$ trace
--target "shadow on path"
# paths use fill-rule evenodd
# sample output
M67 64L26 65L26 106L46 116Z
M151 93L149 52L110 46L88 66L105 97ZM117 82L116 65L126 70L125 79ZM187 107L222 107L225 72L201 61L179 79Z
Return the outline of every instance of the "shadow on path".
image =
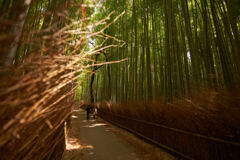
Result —
M71 126L68 132L65 131L66 138L67 140L66 145L66 149L63 155L63 160L143 160L136 152L135 148L127 143L123 142L123 140L107 129L107 124L102 121L96 120L90 119L92 120L86 120L86 115L85 111L81 110L75 110L71 118Z

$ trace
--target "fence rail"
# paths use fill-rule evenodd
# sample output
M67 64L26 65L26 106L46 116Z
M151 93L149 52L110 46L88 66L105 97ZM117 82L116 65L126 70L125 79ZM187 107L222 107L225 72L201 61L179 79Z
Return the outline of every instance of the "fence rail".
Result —
M240 143L203 135L186 131L179 129L173 128L163 125L132 118L121 115L100 110L99 114L103 119L130 131L131 132L137 135L154 143L159 146L177 154L186 159L193 159L206 160L210 159L212 160L216 159L221 160L235 160L239 159L240 155Z

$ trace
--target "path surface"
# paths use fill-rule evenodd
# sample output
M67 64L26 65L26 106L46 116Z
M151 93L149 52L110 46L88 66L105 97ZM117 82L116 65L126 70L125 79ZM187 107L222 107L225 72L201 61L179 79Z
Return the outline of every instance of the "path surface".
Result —
M121 129L117 129L99 118L96 120L91 120L87 121L85 113L83 110L75 110L72 116L71 122L71 126L68 132L66 130L65 132L67 140L66 149L63 155L63 160L149 160L162 159L167 160L172 159L176 159L163 151L155 150L150 150L151 154L158 153L156 154L161 154L161 158L154 156L150 155L147 151L141 151L141 147L137 147L139 142L137 142L130 136ZM137 145L132 145L131 143L135 143ZM144 148L148 149L146 146ZM140 141L140 145L142 144Z

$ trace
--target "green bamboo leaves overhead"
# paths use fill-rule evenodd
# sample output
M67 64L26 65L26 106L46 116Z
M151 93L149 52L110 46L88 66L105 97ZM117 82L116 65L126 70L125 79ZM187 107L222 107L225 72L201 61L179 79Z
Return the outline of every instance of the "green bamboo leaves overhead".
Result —
M22 0L0 0L0 67L4 66L7 67L12 66L13 64L17 65L22 63L26 57L33 53L35 54L41 52L41 54L45 55L62 50L65 54L69 54L72 50L76 50L76 45L70 49L65 46L61 48L59 47L51 47L56 45L56 39L62 39L61 44L66 43L70 41L75 41L79 40L85 36L77 36L73 33L69 33L69 38L62 36L64 30L69 29L75 30L76 29L82 30L86 30L86 26L91 23L90 18L89 18L94 11L94 6L98 1L84 0ZM85 21L82 23L75 23L81 20ZM54 33L58 33L53 36L49 36Z
M105 50L112 55L108 60L114 60L129 57L128 61L120 64L108 65L101 68L97 75L97 82L94 83L95 94L97 101L108 100L119 102L141 100L156 100L163 99L170 102L173 98L185 95L191 96L192 92L205 88L213 90L226 89L231 90L238 82L240 74L240 43L239 39L240 23L240 0L234 0L152 0L120 0L118 1L106 0L102 2L103 7L100 11L103 15L109 13L114 10L120 14L123 10L127 13L114 25L109 28L106 32L123 40L128 44L122 48Z

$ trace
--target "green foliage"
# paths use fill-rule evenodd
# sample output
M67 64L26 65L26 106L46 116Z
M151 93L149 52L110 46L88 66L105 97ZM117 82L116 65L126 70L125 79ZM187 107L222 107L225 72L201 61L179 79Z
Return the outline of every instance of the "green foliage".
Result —
M216 90L225 89L231 89L233 84L237 83L240 75L239 42L239 27L240 23L238 17L240 8L238 4L239 0L226 1L220 0L161 0L121 0L117 1L107 0L102 2L102 6L94 18L102 18L114 10L119 15L122 11L126 11L125 15L116 23L106 30L107 33L125 41L128 44L123 48L109 49L104 51L110 55L109 60L117 60L128 57L128 61L120 64L116 64L102 67L97 76L97 82L95 82L95 92L100 93L95 96L98 101L109 100L118 102L138 100L155 100L164 99L169 102L174 98L181 96L191 96L192 92L204 88Z
M232 89L234 83L237 83L240 76L240 32L239 28L240 24L240 0L127 0L102 0L98 1L84 0L84 5L82 0L76 0L72 1L64 0L43 0L41 1L33 1L30 7L24 26L24 31L21 35L21 42L14 60L19 63L32 52L38 50L37 44L28 44L29 40L40 38L37 36L48 36L45 32L40 35L34 33L43 31L53 27L51 31L53 33L65 26L83 18L87 18L82 24L70 26L70 29L86 29L86 27L107 17L110 13L114 12L110 19L106 22L111 22L115 17L124 11L126 13L121 18L104 31L104 33L125 41L126 45L124 47L108 48L98 57L98 61L107 61L120 60L127 57L128 61L118 64L108 65L104 66L97 72L96 81L94 85L97 100L127 101L132 100L155 100L163 99L170 102L174 97L183 96L191 96L193 90L198 90L203 87L215 90L224 89ZM0 0L0 7L3 12L7 11L4 18L12 20L17 19L19 11L11 9L15 6L21 5L20 1L14 4L12 0L6 1ZM84 37L82 48L90 49L91 48L86 35L78 35L72 34L70 37L72 43ZM78 88L77 97L86 96L89 92L88 87L90 79L83 86ZM50 43L47 39L40 43L41 49L46 48ZM99 38L98 40L93 39L95 45L100 45L106 38ZM102 45L105 46L117 42L110 38ZM94 28L94 31L99 31L107 24L101 24ZM65 50L65 54L69 54L76 48L73 46ZM59 12L65 14L69 19L59 16ZM6 27L1 27L1 33L5 33ZM82 14L86 11L86 17ZM49 54L49 51L43 54ZM95 59L95 55L91 58Z

